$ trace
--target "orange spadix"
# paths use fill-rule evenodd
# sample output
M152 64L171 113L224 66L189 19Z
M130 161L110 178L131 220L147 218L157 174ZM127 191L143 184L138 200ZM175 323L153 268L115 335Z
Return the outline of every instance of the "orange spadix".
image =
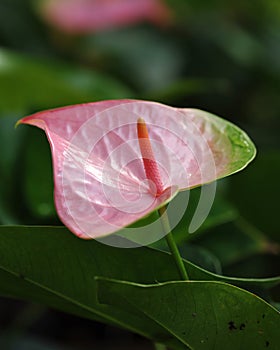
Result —
M139 145L142 157L145 172L147 179L151 181L150 187L153 194L157 197L162 193L164 189L159 170L157 163L155 159L153 151L148 132L148 129L145 121L142 117L137 120L137 130Z

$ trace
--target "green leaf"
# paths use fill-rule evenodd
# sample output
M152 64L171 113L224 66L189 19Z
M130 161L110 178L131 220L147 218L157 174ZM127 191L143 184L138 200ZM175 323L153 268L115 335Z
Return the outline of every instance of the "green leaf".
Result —
M112 79L92 70L82 69L61 63L40 60L19 54L13 53L4 49L0 49L0 95L1 93L0 108L1 111L14 111L27 113L31 111L65 105L92 101L104 99L129 97L132 93L122 84Z
M171 282L150 286L114 280L101 279L98 282L98 297L101 302L110 305L118 306L124 310L132 312L136 310L161 325L167 332L177 338L188 349L209 349L216 350L225 349L229 350L244 349L278 349L279 343L279 336L280 314L272 307L261 299L248 292L233 286L219 282L199 282L195 281Z
M221 264L217 257L211 252L203 247L198 245L186 243L187 244L182 244L179 248L181 256L186 259L208 271L215 272L213 273L221 274L222 272Z
M0 295L10 297L30 300L43 303L49 306L84 317L120 326L161 342L169 342L173 344L174 340L168 336L161 326L141 314L136 315L117 309L98 304L96 296L96 276L147 284L170 281L179 279L176 268L170 254L144 247L135 249L121 249L102 244L94 240L90 241L81 240L72 234L64 227L28 227L18 226L14 227L0 226ZM194 280L218 280L249 287L270 287L280 283L280 278L260 279L238 279L219 276L208 272L188 262L185 262L190 278Z
M150 268L150 274L145 275L142 266L142 256L138 253L131 258L128 250L122 251L121 249L111 248L96 242L88 242L77 238L64 228L29 227L0 227L0 296L24 299L40 302L57 309L83 317L119 326L151 338L157 337L160 341L174 341L168 338L157 324L136 315L131 315L111 307L104 307L99 305L96 298L96 288L95 275L100 275L123 278L126 276L134 281L138 278L144 282L145 280L155 281L157 277L154 270ZM133 261L136 265L124 272L123 266L129 266L129 261ZM171 267L167 273L168 277L175 278L176 274ZM152 256L146 256L150 265ZM160 272L161 260L157 264ZM163 279L163 274L159 273L158 277Z

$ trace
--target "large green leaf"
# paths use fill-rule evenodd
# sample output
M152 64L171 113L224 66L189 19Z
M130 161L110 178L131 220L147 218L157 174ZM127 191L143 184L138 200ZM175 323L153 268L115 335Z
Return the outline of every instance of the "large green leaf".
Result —
M124 310L132 312L136 310L161 325L166 331L174 336L188 349L207 349L216 350L225 349L229 350L244 349L279 349L280 335L279 337L280 316L279 312L261 299L248 292L233 286L219 282L199 282L195 281L179 282L171 282L150 286L114 280L98 279L98 295L101 302L111 305L118 306Z
M108 246L95 241L84 241L71 234L65 227L26 227L20 226L14 227L0 226L0 295L10 297L26 299L43 303L55 308L84 317L121 326L150 338L160 341L175 343L160 325L141 314L132 314L107 306L101 305L97 302L95 277L100 276L146 284L153 284L159 282L174 281L179 279L176 268L170 254L144 247L135 249L122 249ZM280 278L263 279L257 280L229 278L212 274L188 262L185 262L190 278L194 280L218 280L249 287L259 286L268 287L279 284Z
M154 282L157 278L162 279L165 273L161 273L161 259L154 262L158 273L151 268L148 274L143 269L142 259L148 259L149 264L152 264L152 256L143 256L136 251L132 258L129 250L124 250L108 247L95 241L89 242L77 238L64 228L30 227L0 227L0 295L10 297L30 300L40 302L52 307L83 317L120 326L143 335L149 338L156 338L167 342L172 340L167 337L161 327L145 318L129 314L110 307L104 307L99 305L96 298L96 287L95 276L100 275L137 280ZM177 278L176 271L170 268L166 272L168 278L172 279ZM132 260L136 264L128 268ZM125 271L123 266L127 267Z

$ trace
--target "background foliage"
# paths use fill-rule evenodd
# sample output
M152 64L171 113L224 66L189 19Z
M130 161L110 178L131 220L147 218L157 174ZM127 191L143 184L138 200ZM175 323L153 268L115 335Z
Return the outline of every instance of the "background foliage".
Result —
M127 97L154 100L175 106L200 108L229 119L247 131L258 147L258 156L246 171L219 182L217 196L210 216L196 234L186 236L187 223L196 204L199 190L192 191L190 204L186 216L176 229L176 236L183 254L191 261L215 273L240 277L269 277L279 275L280 257L280 241L278 220L280 189L279 185L280 167L279 127L280 123L280 4L277 0L236 1L231 3L217 0L205 1L182 0L166 1L173 14L171 23L161 26L144 23L83 35L68 35L46 24L40 15L37 2L16 0L0 0L0 150L0 225L60 225L53 204L53 184L50 151L43 133L35 128L21 127L14 129L15 122L24 116L42 109L95 100ZM2 299L0 305L1 324L0 343L18 349L65 349L71 344L73 349L88 349L102 340L103 347L109 335L108 347L143 346L148 349L149 344L129 333L49 310L41 306L9 301ZM258 292L276 307L279 302L279 286ZM75 335L68 331L75 328Z

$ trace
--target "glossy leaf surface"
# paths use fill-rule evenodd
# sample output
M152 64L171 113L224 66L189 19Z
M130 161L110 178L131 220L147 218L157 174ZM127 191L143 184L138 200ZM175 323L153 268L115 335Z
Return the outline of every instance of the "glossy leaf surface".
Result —
M85 242L70 234L68 230L62 227L15 227L1 226L0 231L0 295L8 297L24 299L42 303L55 308L84 317L120 326L146 336L153 339L174 342L173 337L167 334L161 326L142 315L132 314L99 304L96 297L96 276L130 281L145 284L152 284L180 279L170 254L148 248L128 249L113 248L99 243L94 240ZM280 278L258 279L242 279L230 278L213 274L185 261L189 275L192 280L218 280L245 287L269 288L280 283Z
M133 312L135 309L162 326L167 332L171 334L189 349L211 349L215 350L226 349L230 350L251 348L258 349L278 349L279 343L279 333L280 313L256 296L238 288L219 282L171 282L150 286L136 284L120 281L98 279L98 295L101 302L120 307L124 310Z

